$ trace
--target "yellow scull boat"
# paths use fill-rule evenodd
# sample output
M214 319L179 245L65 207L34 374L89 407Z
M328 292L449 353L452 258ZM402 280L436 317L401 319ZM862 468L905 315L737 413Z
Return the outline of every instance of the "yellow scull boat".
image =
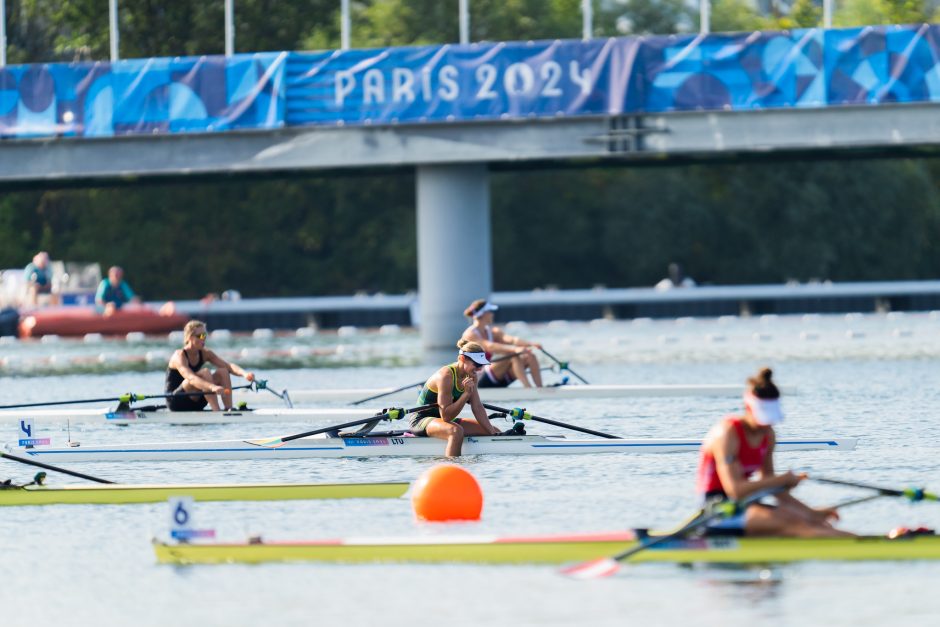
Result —
M187 564L250 563L301 561L351 563L463 563L486 564L562 564L592 560L613 555L637 545L637 535L631 531L605 534L520 537L437 537L397 539L368 538L297 542L270 542L174 544L154 541L157 560L162 563ZM890 539L883 536L836 538L776 538L716 537L685 539L666 542L638 553L628 561L635 562L712 563L759 564L805 561L922 560L940 560L940 536L929 534Z
M127 504L160 502L172 497L191 497L197 501L256 501L359 498L398 498L405 494L410 484L406 482L371 483L301 484L218 484L144 485L120 484L48 486L44 485L12 486L0 488L0 506L67 504Z

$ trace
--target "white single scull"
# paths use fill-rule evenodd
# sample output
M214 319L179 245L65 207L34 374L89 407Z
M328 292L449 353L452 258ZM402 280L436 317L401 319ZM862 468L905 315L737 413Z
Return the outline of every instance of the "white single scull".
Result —
M445 441L433 438L408 436L398 432L365 436L341 437L312 436L289 441L278 447L266 446L270 439L197 441L101 445L72 443L70 447L38 446L30 448L12 445L5 445L7 453L54 463L81 462L136 461L234 460L243 459L272 460L310 458L358 458L388 456L404 457L421 456L439 457L444 455ZM522 436L505 436L467 437L463 445L463 455L498 454L521 455L563 455L597 453L666 453L698 450L701 444L700 439L569 439L560 435L526 435ZM776 449L783 451L828 450L854 450L858 441L854 438L794 438L777 440Z
M117 410L113 408L93 408L65 409L50 409L0 410L0 423L16 424L25 420L43 424L68 422L74 424L100 423L124 426L135 424L168 424L191 425L239 423L341 422L365 418L380 412L382 408L266 408L250 410L171 412L164 409L152 410L133 409L129 410Z
M740 384L636 385L578 385L572 384L537 388L527 388L520 385L514 385L504 388L479 388L480 396L484 402L498 402L544 400L548 401L597 398L664 397L731 397L743 395L744 386ZM403 390L394 387L380 388L305 390L286 391L291 401L296 404L335 402L351 403L376 396L375 403L380 399L414 399L421 388L421 383ZM284 401L273 395L255 392L235 391L236 401L245 401L250 405L269 406L273 404L283 405ZM796 387L781 386L781 391L788 396L796 394Z

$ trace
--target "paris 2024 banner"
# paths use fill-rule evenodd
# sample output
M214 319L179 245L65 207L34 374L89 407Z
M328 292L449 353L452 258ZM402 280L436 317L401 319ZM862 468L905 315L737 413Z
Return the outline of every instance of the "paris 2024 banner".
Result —
M384 125L537 119L691 111L867 105L940 101L940 25L910 25L829 30L803 29L792 31L471 44L313 52L282 52L199 57L139 59L108 63L38 64L0 68L0 136L6 138L59 137L96 137L275 129L291 126Z

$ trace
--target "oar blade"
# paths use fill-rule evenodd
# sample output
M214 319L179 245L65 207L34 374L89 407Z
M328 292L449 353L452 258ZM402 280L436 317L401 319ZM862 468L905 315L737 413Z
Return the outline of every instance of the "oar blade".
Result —
M265 448L277 448L281 447L286 442L281 438L267 438L265 439L246 440L247 443L257 446Z
M611 576L619 570L620 566L619 562L610 557L605 557L574 564L568 565L560 569L560 573L571 578L582 580L597 579Z

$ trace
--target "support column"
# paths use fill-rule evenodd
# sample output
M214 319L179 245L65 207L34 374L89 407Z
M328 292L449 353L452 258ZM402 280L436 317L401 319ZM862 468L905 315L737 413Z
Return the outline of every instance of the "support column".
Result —
M467 324L462 311L476 298L488 298L492 290L492 267L489 176L487 165L418 166L416 175L418 279L421 335L424 348L453 348Z

